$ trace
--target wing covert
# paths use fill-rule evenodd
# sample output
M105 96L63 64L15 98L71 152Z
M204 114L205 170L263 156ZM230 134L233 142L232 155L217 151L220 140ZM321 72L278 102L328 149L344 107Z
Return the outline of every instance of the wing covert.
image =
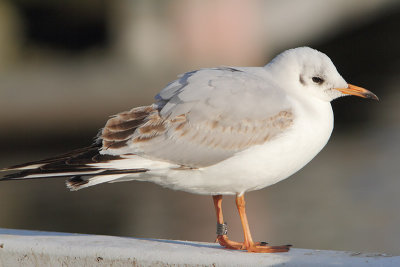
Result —
M291 126L294 119L290 106L283 92L274 88L265 87L265 78L258 74L264 68L235 68L224 67L212 69L205 69L184 74L164 88L156 97L156 103L150 106L135 108L128 112L120 113L108 121L100 136L103 141L102 153L106 154L117 155L124 153L134 153L144 157L162 160L191 167L203 167L215 164L251 146L261 144L275 138Z

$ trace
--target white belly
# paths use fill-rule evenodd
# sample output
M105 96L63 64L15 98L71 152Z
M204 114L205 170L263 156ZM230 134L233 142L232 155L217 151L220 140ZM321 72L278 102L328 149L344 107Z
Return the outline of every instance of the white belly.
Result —
M278 182L288 177L306 165L311 159L315 157L326 144L331 134L333 127L333 114L330 103L321 101L308 106L293 104L296 116L292 128L277 138L270 141L262 145L255 146L239 153L233 157L214 165L196 170L181 170L158 173L159 177L151 177L146 179L166 187L177 190L181 190L193 193L202 194L235 194L260 189Z

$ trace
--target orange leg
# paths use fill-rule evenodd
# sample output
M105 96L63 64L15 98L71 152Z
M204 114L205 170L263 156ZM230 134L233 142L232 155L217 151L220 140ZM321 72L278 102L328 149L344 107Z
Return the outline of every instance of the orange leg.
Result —
M236 198L236 204L242 224L244 235L244 246L247 250L249 252L268 253L281 252L285 252L289 251L291 245L275 246L261 246L258 244L253 242L250 231L246 214L245 209L245 204L244 195L238 195Z
M226 234L218 234L217 236L217 240L221 246L222 246L229 249L242 249L242 243L237 242L229 240ZM214 206L216 211L217 219L217 223L221 225L224 224L222 209L222 195L215 195L214 197L213 195Z
M244 242L242 243L229 240L226 234L218 234L217 239L220 245L229 249L237 249L246 250L249 252L270 253L277 252L285 252L289 251L290 245L280 246L266 246L267 243L263 242L253 242L250 231L245 210L245 203L243 195L239 196L239 194L236 198L236 204L242 224L244 235ZM222 210L222 195L213 195L214 204L217 216L217 223L221 225L224 224Z

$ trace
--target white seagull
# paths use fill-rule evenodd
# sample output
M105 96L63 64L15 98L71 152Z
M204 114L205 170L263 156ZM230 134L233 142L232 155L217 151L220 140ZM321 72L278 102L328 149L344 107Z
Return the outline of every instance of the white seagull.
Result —
M292 175L308 163L326 144L332 132L334 119L330 101L342 96L352 95L379 100L376 95L367 90L347 83L341 76L328 56L307 46L284 51L264 67L223 67L202 69L185 73L169 84L156 96L154 104L135 108L118 114L109 119L91 146L52 158L9 167L1 171L19 171L5 176L0 180L16 180L46 178L69 178L66 183L69 189L76 190L106 182L115 182L136 180L152 182L168 188L197 194L212 195L217 215L217 240L223 247L254 252L287 252L291 246L267 246L265 242L253 242L246 217L244 196L246 192L261 189L276 183ZM236 203L244 231L244 242L229 241L221 209L222 195L236 195Z

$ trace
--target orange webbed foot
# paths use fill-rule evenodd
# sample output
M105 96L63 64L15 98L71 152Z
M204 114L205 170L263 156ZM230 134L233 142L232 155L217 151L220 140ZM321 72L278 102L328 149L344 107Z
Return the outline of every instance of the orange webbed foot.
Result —
M263 253L285 252L289 251L291 245L275 246L268 246L266 242L258 242L247 245L243 242L237 242L230 240L227 236L227 235L218 235L216 241L222 246L228 249L239 250L247 250L248 252Z

